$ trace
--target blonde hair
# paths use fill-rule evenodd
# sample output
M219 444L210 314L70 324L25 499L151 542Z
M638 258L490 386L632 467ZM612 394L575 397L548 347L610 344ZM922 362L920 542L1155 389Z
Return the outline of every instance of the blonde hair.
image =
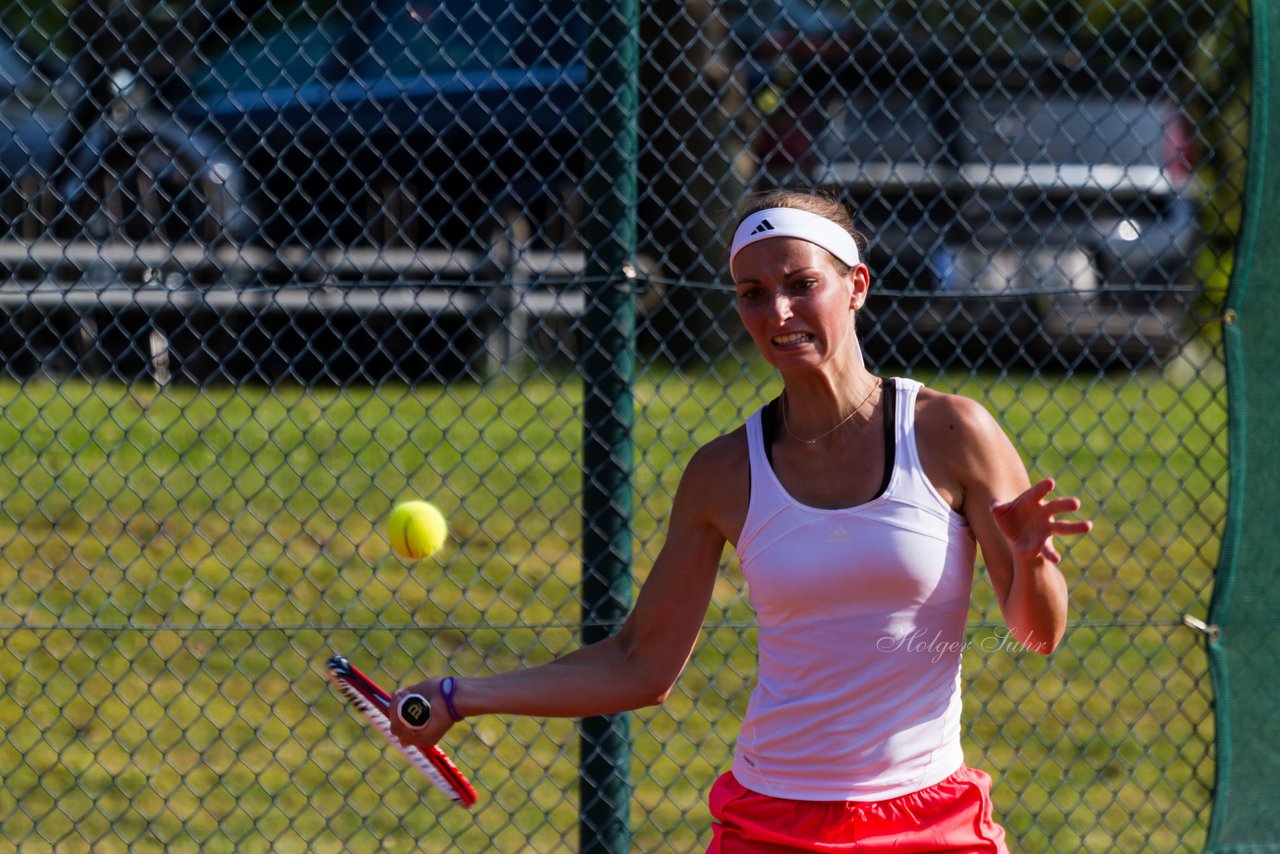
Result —
M847 207L832 194L815 191L780 188L752 193L745 197L738 206L738 224L753 213L772 208L787 208L805 211L823 217L841 227L852 236L862 256L866 255L866 239L856 228L851 214ZM842 274L847 274L851 268L833 256L833 262Z

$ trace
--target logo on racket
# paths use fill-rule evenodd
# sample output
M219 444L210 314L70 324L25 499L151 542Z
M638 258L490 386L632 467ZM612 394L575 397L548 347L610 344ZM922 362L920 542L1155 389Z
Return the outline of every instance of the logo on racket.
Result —
M398 714L402 721L409 727L416 730L424 728L429 722L431 715L430 704L423 696L415 694L409 694L402 698L398 707Z

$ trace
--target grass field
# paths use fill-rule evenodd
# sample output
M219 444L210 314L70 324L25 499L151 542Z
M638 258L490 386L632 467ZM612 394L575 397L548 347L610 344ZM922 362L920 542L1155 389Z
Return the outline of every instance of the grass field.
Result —
M547 659L576 644L579 514L579 384L542 377L524 382L357 389L156 389L79 381L0 383L0 472L7 484L0 512L0 836L26 850L363 850L572 851L578 847L574 723L486 718L461 726L446 745L486 794L472 813L450 808L370 739L323 679L323 658L336 649L389 685L419 670L480 674ZM1171 372L1130 377L920 376L931 384L979 397L998 413L1034 470L1082 496L1098 527L1068 553L1073 621L1065 646L1046 660L1003 644L987 583L978 581L966 667L966 755L995 776L997 809L1020 851L1197 851L1204 837L1212 776L1210 692L1202 647L1180 616L1205 611L1225 508L1225 393L1220 379ZM727 763L754 669L752 618L729 560L700 647L667 705L635 714L632 819L636 851L694 851L707 840L706 789ZM765 373L733 364L691 375L664 368L643 371L637 391L635 544L639 576L652 560L680 466L695 446L735 423L777 389ZM442 558L409 565L391 555L379 528L395 500L429 497L449 513L454 535Z

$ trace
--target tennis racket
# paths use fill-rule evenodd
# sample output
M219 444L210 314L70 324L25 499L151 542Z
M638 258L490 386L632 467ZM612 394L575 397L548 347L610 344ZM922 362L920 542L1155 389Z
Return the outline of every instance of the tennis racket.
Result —
M477 795L471 784L445 753L435 746L426 749L405 745L391 734L390 711L391 695L356 668L344 656L334 655L327 662L328 672L339 692L372 726L433 784L460 805L468 809L476 803ZM423 708L416 711L424 722L430 712L429 705L422 699Z

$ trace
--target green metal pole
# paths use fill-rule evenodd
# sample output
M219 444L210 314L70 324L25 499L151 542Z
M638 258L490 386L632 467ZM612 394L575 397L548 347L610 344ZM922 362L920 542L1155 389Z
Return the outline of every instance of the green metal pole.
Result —
M636 256L638 65L638 0L590 0L586 6L592 34L585 53L589 70L586 194L586 218L582 226L587 253L581 368L584 382L583 479L583 640L589 645L614 634L631 607L632 428L635 351L634 261ZM630 718L623 714L586 718L580 724L580 852L588 854L623 854L630 851Z

